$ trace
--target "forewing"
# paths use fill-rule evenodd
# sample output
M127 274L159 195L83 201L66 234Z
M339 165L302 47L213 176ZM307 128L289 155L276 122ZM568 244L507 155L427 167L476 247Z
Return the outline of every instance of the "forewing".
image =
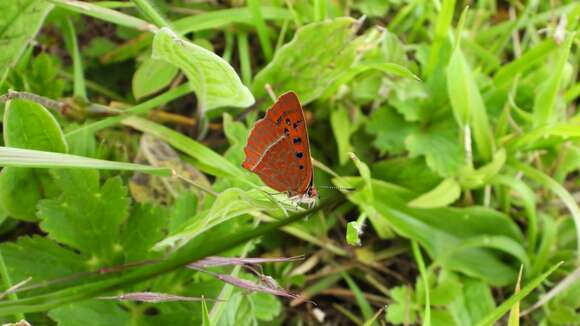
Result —
M296 181L292 185L292 190L301 194L305 193L311 183L312 175L312 169L306 121L304 115L304 113L298 98L294 92L289 92L282 95L267 113L265 119L273 122L279 132L288 137L288 140L292 153L286 157L292 162L297 163L292 165L298 167L293 171L297 176L298 179L291 178ZM303 169L299 169L302 165Z
M241 166L259 175L263 182L274 189L283 192L287 191L292 195L305 193L310 185L312 177L312 169L307 131L303 110L295 93L290 92L281 96L273 106L268 110L264 119L259 120L250 133L245 149L246 159Z

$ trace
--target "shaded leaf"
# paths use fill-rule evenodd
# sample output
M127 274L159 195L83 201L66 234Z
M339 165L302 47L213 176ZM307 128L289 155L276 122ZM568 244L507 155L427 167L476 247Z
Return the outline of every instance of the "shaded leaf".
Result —
M2 12L0 19L0 86L4 81L9 69L16 64L22 54L30 41L34 39L36 34L42 25L46 16L52 8L52 4L46 1L38 0L15 0L0 2L0 12Z

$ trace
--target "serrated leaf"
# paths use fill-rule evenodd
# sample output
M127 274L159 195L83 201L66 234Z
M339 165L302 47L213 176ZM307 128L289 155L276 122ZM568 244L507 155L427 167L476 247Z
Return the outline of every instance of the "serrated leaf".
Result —
M405 140L410 134L414 133L417 128L414 124L405 121L403 117L395 112L390 107L382 107L375 111L370 117L366 128L367 132L376 135L373 145L383 154L388 153L397 154L402 153L405 149Z
M7 146L18 148L41 150L63 153L67 151L67 146L62 132L55 118L43 107L36 103L24 100L12 100L7 102L3 121L4 131L4 141ZM36 207L38 200L47 195L40 190L48 188L45 184L48 180L46 171L14 167L7 167L0 173L0 203L13 218L32 221L36 219Z
M412 157L424 155L428 166L435 172L444 177L454 176L457 172L458 168L464 163L464 151L462 146L459 141L458 136L457 129L448 124L432 125L428 130L418 130L410 135L405 139L405 143Z
M460 196L461 192L461 188L456 180L452 178L449 178L444 180L436 187L430 191L419 196L408 203L409 207L420 208L427 208L444 207L449 205L456 201Z
M129 202L126 189L119 177L108 179L104 184L100 185L98 172L94 170L55 170L51 173L57 185L62 191L62 195L56 199L43 200L39 204L39 216L42 221L40 226L53 239L93 256L91 264L95 267L111 264L113 256L122 249L119 227L127 218L128 214Z
M235 70L225 61L214 53L179 37L167 28L161 28L154 37L152 58L166 61L182 69L195 89L197 99L200 103L199 108L204 111L226 106L241 107L246 107L254 104L254 99L247 87L243 85Z
M13 283L17 283L29 277L35 282L67 276L87 270L87 266L84 262L88 257L69 250L46 238L38 236L31 237L22 237L14 242L6 242L1 245L3 256L6 262L8 272Z
M92 300L84 301L79 303L75 303L67 305L54 309L49 312L49 316L62 326L69 326L84 325L89 326L112 325L128 325L131 321L131 315L126 310L121 308L117 303L109 301L97 300Z
M132 84L132 88L133 94L136 99L140 99L156 93L169 85L176 75L177 75L178 71L177 67L165 61L157 60L152 58L148 58L141 63L133 75Z
M256 75L252 87L252 91L258 98L266 96L265 84L270 84L275 92L280 94L290 90L296 92L304 105L318 98L333 82L338 77L340 72L349 68L355 61L357 42L354 42L355 32L352 28L355 20L348 17L342 17L322 22L313 23L299 28L291 41L282 47L276 52L272 61ZM324 47L320 45L321 40L333 40L324 43Z
M122 251L125 257L125 262L143 260L151 256L149 251L155 243L161 240L164 235L164 229L167 223L167 211L161 207L146 204L133 207L131 214L124 228L122 235Z
M0 17L0 86L4 81L9 69L16 64L29 42L34 39L36 34L42 25L46 16L53 7L49 2L41 0L13 0L9 1L0 1L0 11L2 14Z

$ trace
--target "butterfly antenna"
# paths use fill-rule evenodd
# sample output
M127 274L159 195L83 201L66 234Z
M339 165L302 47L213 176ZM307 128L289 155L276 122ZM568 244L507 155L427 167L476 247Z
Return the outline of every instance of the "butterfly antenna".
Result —
M272 87L268 82L265 86L265 89L269 96L271 97L272 101L276 102L277 98L277 97Z
M211 189L210 189L195 182L181 175L174 170L172 170L172 175L193 186L194 187L215 197L217 197L219 194Z
M328 189L337 190L341 190L348 191L355 190L355 188L344 187L334 186L316 186L319 188Z

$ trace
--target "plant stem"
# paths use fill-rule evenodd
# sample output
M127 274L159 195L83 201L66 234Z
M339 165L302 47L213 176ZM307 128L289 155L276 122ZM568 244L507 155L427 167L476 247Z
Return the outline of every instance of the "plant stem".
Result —
M4 259L0 248L0 276L2 280L2 287L6 290L10 289L12 285ZM17 322L21 320L25 320L25 317L23 313L16 312L14 315L15 321ZM7 295L10 301L14 301L18 300L18 297L16 293L12 292Z
M170 24L153 6L149 1L145 0L132 0L135 4L145 16L149 18L156 26L161 28L166 27L170 28Z

